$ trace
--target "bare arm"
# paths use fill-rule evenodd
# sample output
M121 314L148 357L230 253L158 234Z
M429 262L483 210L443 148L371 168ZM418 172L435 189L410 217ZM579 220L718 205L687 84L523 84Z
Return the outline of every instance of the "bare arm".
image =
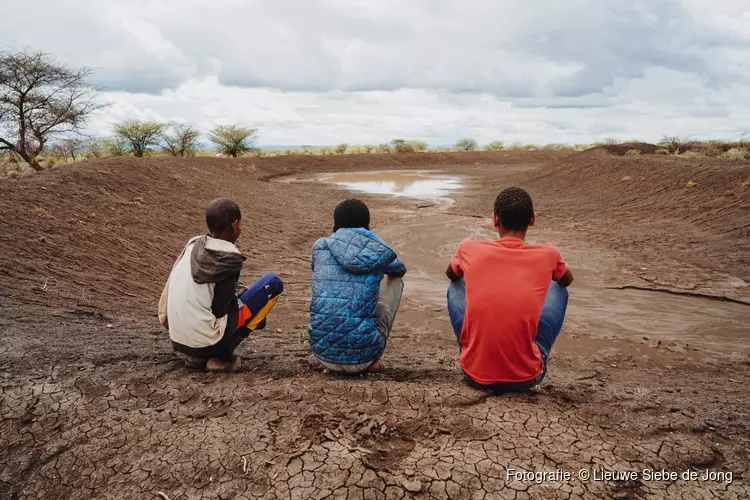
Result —
M456 273L451 265L449 265L446 271L446 275L451 281L455 281L461 279L463 276Z
M572 272L570 268L566 268L566 269L562 277L558 280L555 280L563 287L567 287L571 285L574 279L573 276Z

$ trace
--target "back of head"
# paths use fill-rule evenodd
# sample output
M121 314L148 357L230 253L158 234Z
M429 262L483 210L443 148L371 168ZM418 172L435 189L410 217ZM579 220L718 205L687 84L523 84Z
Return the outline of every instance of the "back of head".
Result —
M506 230L519 231L525 231L531 223L534 216L534 211L531 197L527 191L517 187L511 187L503 190L496 198L494 208L494 212L502 225Z
M206 210L206 222L210 233L214 235L220 234L232 229L232 223L241 220L241 212L239 207L235 202L228 198L217 198L210 203Z
M360 200L356 199L350 199L342 202L334 209L334 232L342 228L362 228L369 229L370 221L370 215L369 210L366 204Z

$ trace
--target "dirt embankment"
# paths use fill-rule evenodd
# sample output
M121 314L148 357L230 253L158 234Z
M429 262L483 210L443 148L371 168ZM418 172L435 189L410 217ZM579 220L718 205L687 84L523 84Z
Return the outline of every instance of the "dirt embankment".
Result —
M687 288L706 285L708 278L703 271L710 270L750 282L750 167L746 162L719 160L691 160L658 156L638 157L590 156L582 153L548 165L543 169L527 174L524 179L536 191L545 194L540 199L540 205L548 217L571 228L581 225L587 226L587 235L616 247L639 253L657 268L672 260L685 263L683 285ZM739 282L728 283L728 293L750 298L747 288Z
M659 148L659 146L653 144L641 142L629 142L631 143L614 144L610 144L599 146L583 151L584 154L589 155L603 154L620 156L628 154L629 151L636 150L641 154L646 155L654 155Z
M307 198L319 196L319 191L293 186L278 187L263 181L275 176L331 171L418 168L454 168L543 162L544 167L519 177L518 182L533 191L539 212L547 220L573 230L582 223L591 228L591 236L613 245L664 258L672 258L750 280L750 168L743 162L710 160L696 161L657 156L636 157L548 152L499 152L449 154L298 156L228 160L212 158L158 159L115 158L93 161L15 181L0 182L0 229L7 237L0 240L0 296L21 303L119 311L143 311L151 308L175 254L190 235L203 231L202 209L212 197L227 195L236 198L245 209L245 243L257 268L284 268L285 261L267 250L279 246L305 256L311 241L325 232L331 200L321 194L315 205L321 207L321 214L309 212ZM474 200L461 204L460 210L483 215L492 204L493 191L484 192Z
M496 152L488 153L321 156L228 159L206 158L113 158L95 160L25 178L0 182L0 230L5 236L0 242L0 297L18 303L119 312L143 312L152 310L172 261L189 237L204 231L203 211L206 203L217 196L233 196L244 210L244 243L250 257L248 274L254 266L284 273L291 259L305 258L313 241L327 230L329 215L335 203L329 198L312 190L296 186L278 186L264 181L274 176L331 171L446 167L450 165L506 164L543 161L564 156L555 152ZM321 208L311 214L309 206Z

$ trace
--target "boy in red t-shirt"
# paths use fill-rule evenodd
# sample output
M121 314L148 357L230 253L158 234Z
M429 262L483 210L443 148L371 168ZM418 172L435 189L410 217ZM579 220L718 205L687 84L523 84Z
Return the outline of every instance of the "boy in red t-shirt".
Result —
M562 327L568 300L567 287L573 282L573 277L558 249L553 244L535 245L525 243L527 229L535 223L532 199L524 189L512 187L504 190L496 197L493 220L501 239L489 242L469 238L461 242L445 274L453 281L448 290L448 310L459 344L461 366L468 382L473 386L495 392L524 391L540 383L546 373L548 357L552 346Z

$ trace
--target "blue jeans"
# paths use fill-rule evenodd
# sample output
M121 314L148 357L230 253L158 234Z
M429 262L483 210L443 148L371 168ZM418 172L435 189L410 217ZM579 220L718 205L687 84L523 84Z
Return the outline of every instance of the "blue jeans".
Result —
M516 390L524 390L541 382L547 372L547 361L553 345L562 328L568 301L568 290L553 280L550 285L544 302L535 339L543 360L543 370L541 375L532 381L515 384L493 384L489 386L484 386L469 379L472 385L490 389L495 389L503 391ZM459 343L459 350L461 349L460 336L462 330L466 308L466 287L464 279L459 279L450 284L447 295L449 314L453 329Z

